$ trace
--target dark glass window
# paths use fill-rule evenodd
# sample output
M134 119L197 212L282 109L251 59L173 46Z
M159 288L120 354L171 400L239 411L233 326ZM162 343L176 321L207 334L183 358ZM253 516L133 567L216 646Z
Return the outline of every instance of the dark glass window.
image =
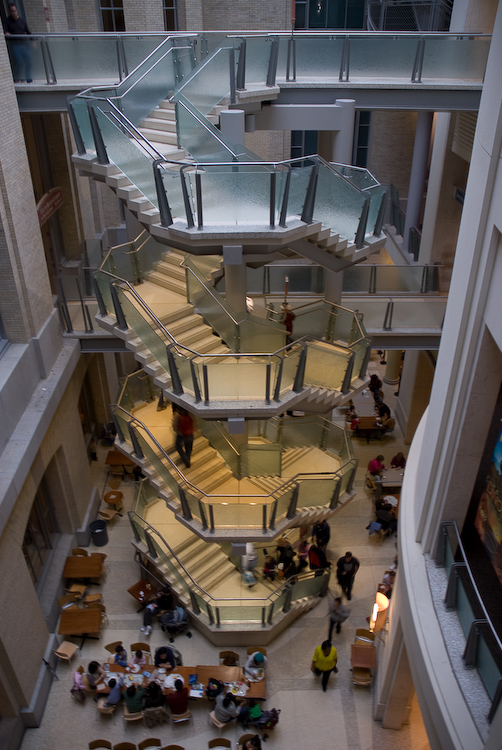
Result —
M353 162L355 166L362 167L366 167L368 160L369 139L370 135L371 112L367 111L356 112L355 128L354 147Z
M164 27L166 31L174 31L178 29L177 14L177 0L163 0Z
M51 500L43 482L37 491L28 521L23 542L23 552L34 583L38 582L48 554L53 547L54 539L58 531L57 524Z
M295 4L295 29L364 29L364 10L365 4L364 0L298 0Z
M317 154L318 135L318 131L291 131L291 158L299 158L305 155Z
M122 0L100 0L100 8L102 19L103 31L108 32L121 32L125 31L125 24Z

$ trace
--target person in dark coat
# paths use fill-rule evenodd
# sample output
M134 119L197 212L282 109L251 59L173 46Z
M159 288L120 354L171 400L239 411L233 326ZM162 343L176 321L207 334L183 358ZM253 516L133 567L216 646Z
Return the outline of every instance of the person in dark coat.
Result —
M351 593L355 577L360 565L359 561L354 557L350 551L347 551L344 556L340 557L337 563L337 579L343 591L346 595L348 600L351 600Z

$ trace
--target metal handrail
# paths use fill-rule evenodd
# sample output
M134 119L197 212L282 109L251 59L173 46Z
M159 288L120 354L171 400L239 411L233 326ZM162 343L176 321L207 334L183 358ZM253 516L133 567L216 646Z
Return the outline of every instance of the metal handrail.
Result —
M204 121L206 119L201 113L197 114L191 111L187 104L179 98L175 100L175 104L180 106L188 112L199 124L204 130L210 134L212 138L218 142L224 149L234 155L236 159L244 154L237 154L231 149L227 143L226 143L211 129L209 121ZM190 164L189 165L185 165L181 168L196 166L198 164Z
M128 511L129 518L133 520L133 516L150 529L162 542L167 548L180 567L192 582L194 586L213 602L226 602L243 601L242 597L235 597L231 598L227 597L214 597L196 582L158 530L150 524L135 511ZM245 599L246 602L267 602L271 605L273 596L276 600L289 584L290 579L286 579L273 591L266 597L250 597ZM317 571L308 571L304 573L296 573L293 577L298 580L305 580L309 578L314 578ZM330 571L326 567L323 571Z

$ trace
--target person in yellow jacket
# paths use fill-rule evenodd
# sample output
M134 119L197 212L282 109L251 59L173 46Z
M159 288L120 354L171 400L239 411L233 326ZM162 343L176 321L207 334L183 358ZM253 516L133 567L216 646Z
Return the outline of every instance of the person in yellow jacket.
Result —
M325 693L326 691L329 677L332 671L338 672L337 665L337 652L336 648L332 646L331 641L327 640L315 649L311 669L312 672L317 675L322 675L322 688Z

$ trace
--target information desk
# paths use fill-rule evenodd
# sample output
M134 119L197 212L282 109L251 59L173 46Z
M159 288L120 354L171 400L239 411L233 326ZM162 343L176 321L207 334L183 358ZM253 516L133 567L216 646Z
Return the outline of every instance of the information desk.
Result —
M244 675L241 667L230 667L223 665L212 666L208 665L199 665L195 666L178 666L171 672L180 674L183 678L185 685L189 686L188 682L190 675L197 674L197 681L206 687L211 678L227 683L244 681ZM245 697L255 699L265 700L266 696L266 671L263 679L258 682L251 682ZM126 669L117 664L109 664L109 671L125 675L129 674ZM99 692L105 694L109 692L106 684L100 684L97 688ZM153 665L148 665L142 669L140 674L145 671L154 672L155 668ZM145 688L152 679L152 677L143 679L143 685ZM165 688L163 693L167 694L171 691ZM125 685L127 688L128 679ZM169 674L169 669L165 676Z

